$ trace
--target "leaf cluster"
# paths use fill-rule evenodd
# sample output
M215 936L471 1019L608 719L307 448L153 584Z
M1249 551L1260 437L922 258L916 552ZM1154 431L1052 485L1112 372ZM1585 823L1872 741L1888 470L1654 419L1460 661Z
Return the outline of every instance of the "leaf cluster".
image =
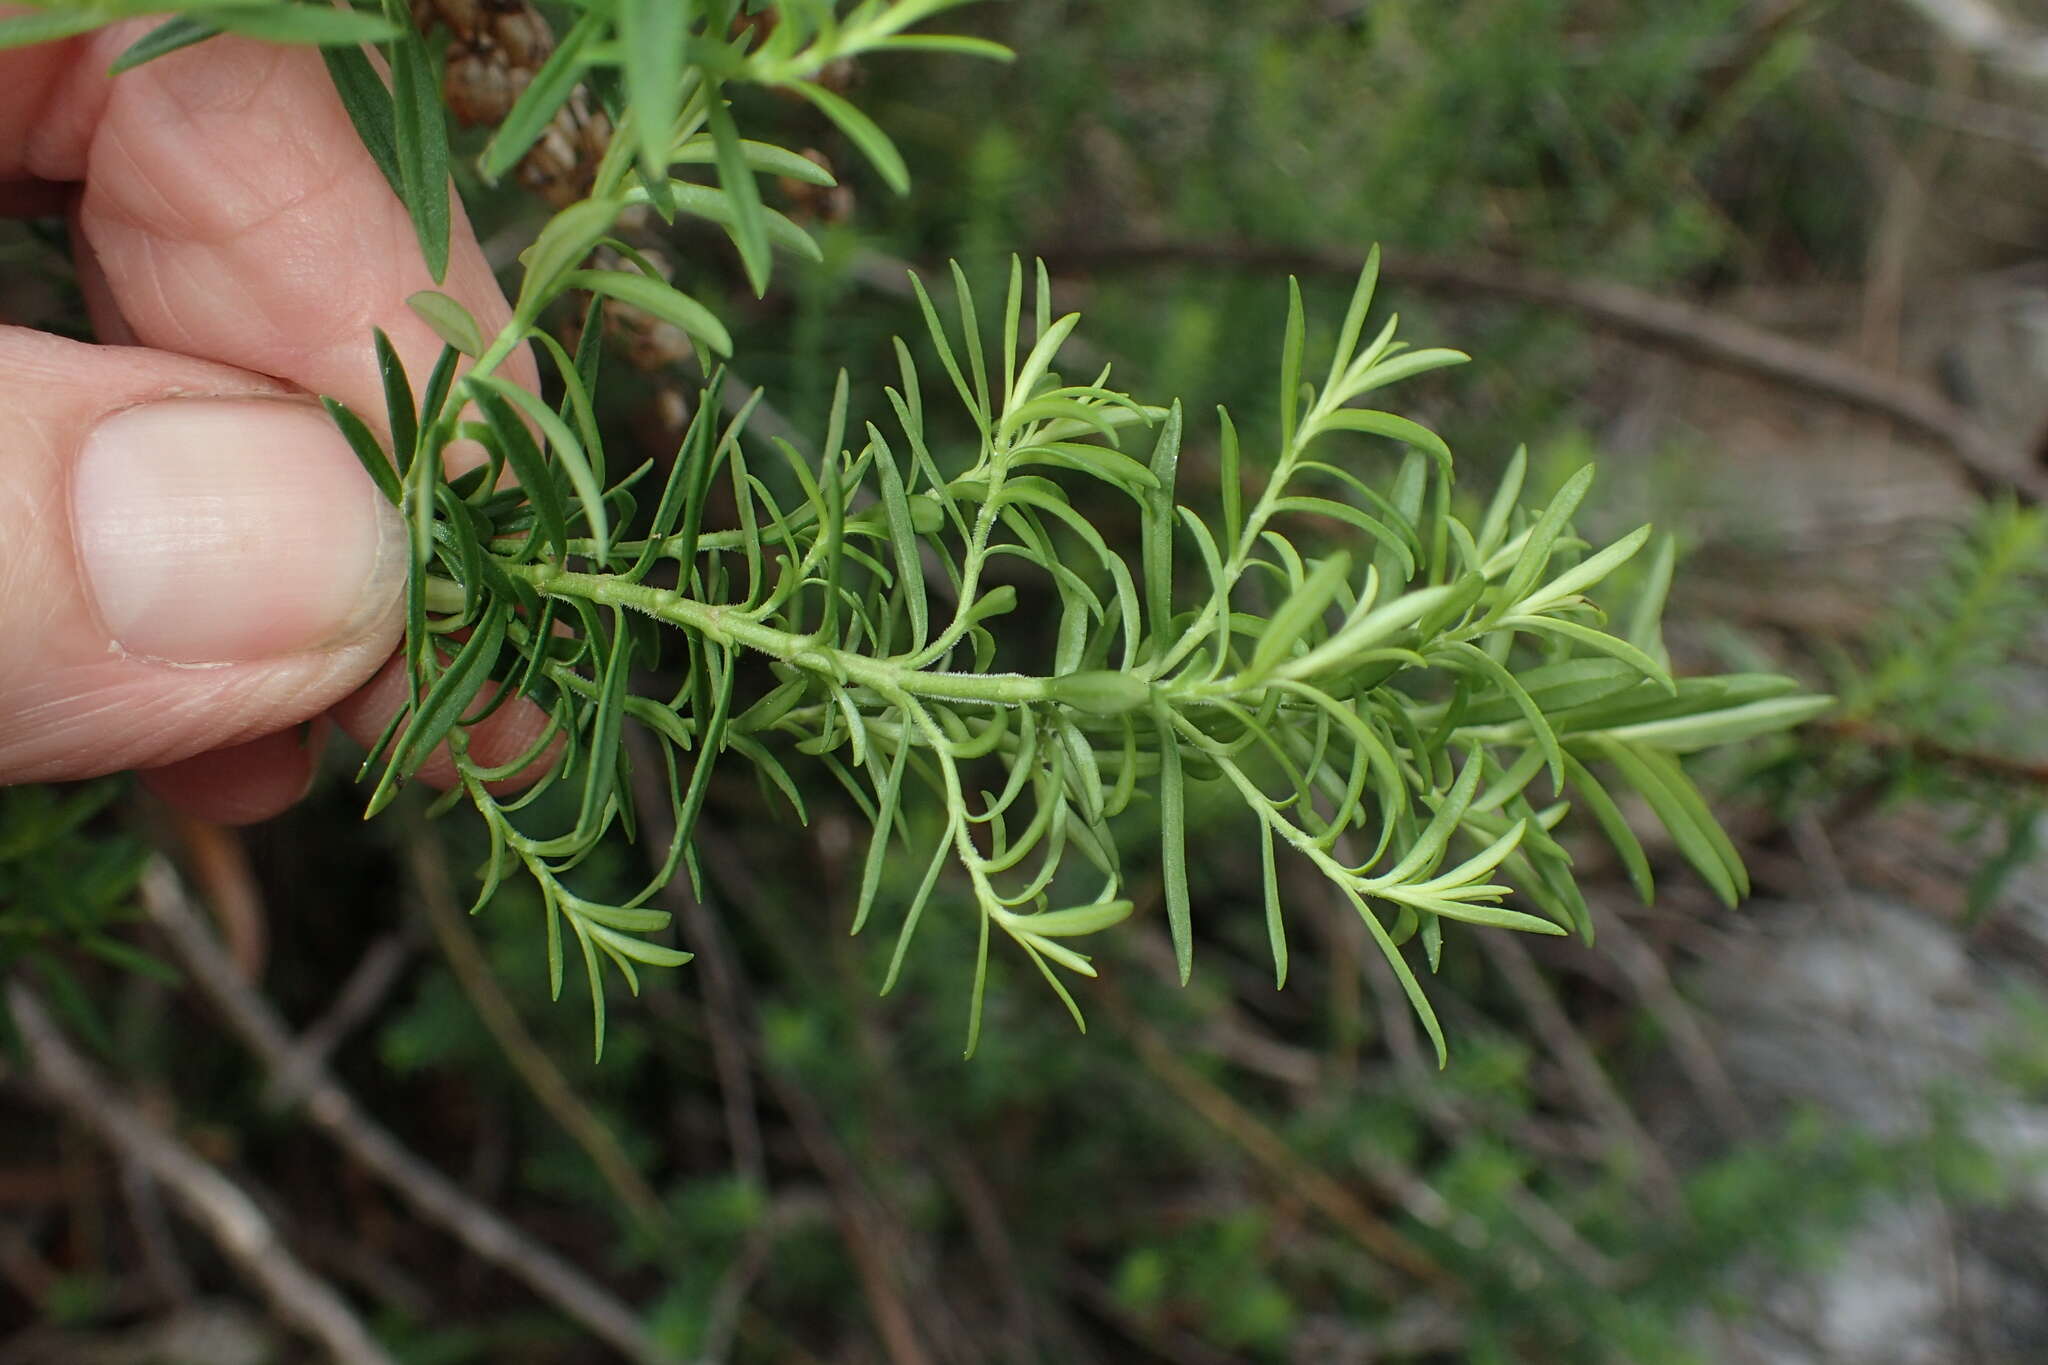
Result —
M902 158L867 117L814 79L832 61L895 47L1003 55L977 40L907 33L942 0L769 5L774 24L738 24L734 3L589 2L481 155L487 180L511 167L578 82L603 96L618 129L587 197L555 214L528 249L510 323L490 338L453 298L429 290L412 303L447 345L421 383L379 336L386 411L329 409L410 529L406 704L366 759L374 813L444 745L459 776L443 804L473 806L490 835L478 907L514 872L541 888L552 987L563 986L565 925L580 950L602 1046L605 963L637 989L638 968L688 960L649 938L668 922L648 901L693 859L691 836L717 766L740 762L805 816L799 760L835 777L873 828L852 927L873 917L886 861L902 855L924 870L898 925L891 985L946 869L965 876L979 920L966 1046L977 1043L991 946L1000 934L1081 1020L1066 977L1096 974L1077 941L1133 913L1124 812L1151 807L1166 915L1184 981L1195 946L1187 812L1210 792L1235 802L1260 853L1276 981L1288 974L1281 866L1304 859L1363 920L1443 1057L1445 1040L1417 975L1441 964L1445 921L1554 934L1592 930L1558 822L1581 801L1648 896L1651 865L1606 782L1636 792L1723 900L1747 889L1741 862L1675 755L1790 726L1828 704L1776 676L1674 679L1657 630L1673 552L1646 528L1598 545L1575 526L1593 472L1583 469L1540 506L1525 506L1521 455L1476 522L1458 514L1451 449L1431 430L1376 405L1384 389L1467 357L1399 342L1394 318L1369 331L1378 260L1368 263L1328 353L1313 355L1296 286L1279 348L1277 429L1245 434L1216 412L1217 506L1196 507L1177 488L1190 417L1061 366L1079 317L1056 315L1046 274L1012 262L1008 288L988 318L956 266L947 310L913 278L926 335L895 343L896 374L864 414L842 374L816 455L748 431L760 394L728 418L718 404L731 334L617 230L628 210L703 217L729 233L756 291L766 289L773 247L815 256L809 236L762 203L758 174L830 179L792 151L739 137L727 96L742 82L787 91L816 105L901 189ZM624 306L672 323L690 337L707 372L688 431L666 468L609 469L597 405L604 313ZM445 259L445 134L411 26L395 23L389 89L353 46L329 55L338 90L416 221L430 265ZM658 875L620 904L579 895L570 877L613 828L634 834L626 725L645 731L661 763L675 832ZM470 731L514 695L539 705L549 725L527 753L493 766L470 751ZM1647 588L1614 620L1589 595L1647 551ZM540 358L548 399L497 373L520 347ZM557 788L572 795L568 827L535 831L534 803ZM1107 497L1137 530L1112 542L1090 510ZM444 456L460 440L487 452L481 466L450 474ZM939 438L938 404L964 412L971 441ZM1049 644L1018 613L1026 598L1051 608ZM580 305L574 352L544 322ZM537 764L546 774L518 798L494 788ZM666 666L683 681L665 697L635 685Z
M1404 349L1391 321L1366 337L1375 273L1362 277L1321 385L1303 380L1306 322L1297 301L1280 353L1285 408L1268 457L1248 461L1227 411L1217 415L1224 495L1211 516L1175 499L1185 416L1055 368L1077 318L1055 318L1042 270L1030 290L1015 264L992 345L964 277L955 274L951 320L917 282L931 356L979 439L965 452L930 447L925 379L905 342L883 421L854 422L843 376L817 460L779 439L757 444L746 430L752 407L721 420L714 372L657 495L638 469L606 486L591 410L597 351L574 358L538 331L564 392L560 412L494 376L431 383L421 411L387 348L391 427L418 447L382 477L411 518L425 572L414 584L414 703L370 757L383 770L374 809L443 741L463 760L465 729L515 690L542 703L567 754L540 785L579 783L576 826L546 839L523 834L488 785L519 764L465 772L463 789L493 834L484 892L522 865L544 887L557 985L562 922L576 935L601 1009L598 964L672 963L681 956L636 937L666 920L644 903L681 864L716 761L743 761L805 814L786 755L817 759L872 821L854 928L870 918L885 861L901 852L926 869L899 925L895 974L945 867L965 872L981 919L968 1047L976 1038L991 939L1006 937L1080 1018L1062 973L1095 974L1074 942L1132 911L1113 819L1144 800L1156 806L1167 914L1184 977L1194 949L1185 816L1192 787L1215 784L1241 802L1262 850L1276 979L1287 974L1280 858L1303 857L1362 915L1441 1052L1443 1039L1405 947L1436 968L1446 919L1544 933L1591 930L1557 827L1571 796L1585 802L1647 895L1650 865L1594 767L1637 791L1724 900L1747 889L1739 859L1672 755L1785 727L1826 705L1775 676L1673 680L1656 630L1671 550L1658 546L1647 590L1616 630L1586 594L1651 543L1648 527L1597 548L1572 531L1592 471L1582 470L1540 509L1521 507L1521 457L1476 526L1453 512L1451 452L1437 436L1364 400L1404 378L1465 359L1455 351ZM663 873L624 906L596 906L561 881L615 821L630 824L619 737L628 719L650 732L667 766L676 834ZM1025 661L1001 623L1028 591L1055 605L1051 657ZM428 481L432 430L477 438L492 460L454 483ZM1126 501L1138 527L1135 549L1109 543L1074 501L1089 486ZM683 686L664 701L632 694L631 674L656 669L663 648L679 649ZM920 788L944 816L920 843L903 810ZM702 524L714 488L730 496L735 526ZM385 458L364 424L336 406L372 466ZM771 681L747 690L747 657L766 659ZM1384 493L1357 472L1370 459L1390 469ZM465 398L483 420L448 421Z
M124 941L120 931L137 918L135 891L149 852L139 840L101 830L106 808L122 793L123 784L112 779L74 785L0 787L0 972L23 966L32 968L65 1018L101 1047L109 1039L101 1011L72 968L88 959L162 980L175 977L169 967Z
M1966 891L1970 917L1988 911L2011 876L2039 855L2039 818L2048 801L2048 756L2024 718L2033 714L2038 683L2027 652L2048 622L2048 513L1994 500L1946 538L1931 569L1909 580L1882 617L1853 644L1826 657L1843 699L1840 714L1827 730L1778 747L1770 777L1781 787L1805 793L1833 792L1918 798L1947 813L1964 841L1976 843L1982 855Z

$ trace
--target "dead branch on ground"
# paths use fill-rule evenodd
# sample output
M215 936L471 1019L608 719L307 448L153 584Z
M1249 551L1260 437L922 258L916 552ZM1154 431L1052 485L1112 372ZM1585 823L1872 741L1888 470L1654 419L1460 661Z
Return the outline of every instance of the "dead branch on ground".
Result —
M645 1365L676 1365L675 1357L652 1340L631 1308L572 1265L459 1188L366 1115L354 1099L324 1068L304 1076L303 1106L310 1120L351 1158L394 1190L422 1219L444 1230L481 1258L526 1284L533 1292L629 1359ZM245 981L188 901L171 867L159 860L146 869L140 886L145 911L234 1035L273 1073L289 1065L298 1053L293 1036L273 1006Z
M1426 257L1391 252L1383 262L1386 277L1447 294L1505 298L1575 314L1591 324L1703 362L1752 374L1897 423L1901 428L1948 451L1966 482L1982 494L2009 492L2032 504L2048 501L2048 470L2041 469L1926 384L1871 367L1839 352L1802 342L1704 308L1612 282L1578 279L1499 261ZM1353 252L1197 240L1054 245L1039 252L1051 271L1153 268L1192 263L1354 279L1363 261Z
M339 1365L396 1365L339 1293L304 1267L286 1244L275 1225L243 1189L177 1139L152 1125L140 1110L116 1093L69 1043L33 990L18 980L7 985L7 1006L26 1051L38 1091L113 1149L163 1185L235 1268L265 1295L281 1319L314 1339ZM235 970L223 953L220 966L232 975Z

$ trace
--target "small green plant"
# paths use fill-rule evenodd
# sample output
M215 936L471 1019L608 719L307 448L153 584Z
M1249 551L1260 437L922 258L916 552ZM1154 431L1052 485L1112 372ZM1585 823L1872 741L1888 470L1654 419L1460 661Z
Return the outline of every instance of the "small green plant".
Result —
M976 1046L991 944L999 933L1082 1018L1062 973L1095 974L1075 942L1131 914L1122 813L1150 808L1168 923L1184 981L1195 945L1186 845L1191 791L1226 793L1261 852L1276 981L1288 974L1279 864L1304 859L1360 914L1443 1058L1446 1041L1417 975L1441 962L1445 920L1557 935L1592 928L1557 824L1580 801L1648 896L1650 864L1595 768L1637 792L1724 901L1747 890L1742 864L1675 755L1791 726L1829 704L1774 675L1674 679L1658 631L1673 552L1646 527L1599 546L1573 529L1593 471L1582 469L1540 507L1525 509L1520 455L1476 521L1458 514L1451 449L1431 430L1367 403L1402 380L1467 358L1397 342L1393 319L1368 329L1378 269L1369 263L1332 338L1314 347L1298 288L1278 347L1276 427L1245 435L1218 409L1213 438L1221 495L1209 508L1183 502L1176 480L1194 425L1178 404L1148 404L1064 360L1078 317L1056 314L1046 273L1016 263L989 319L955 267L950 316L913 280L927 334L895 345L894 381L863 406L842 374L816 455L748 430L757 402L719 416L727 328L628 241L629 214L703 217L729 232L756 292L768 286L771 247L816 254L804 231L763 204L757 174L829 179L794 152L740 138L728 96L749 85L809 99L900 190L905 164L882 130L815 78L835 62L892 47L1007 56L982 40L907 33L947 0L747 5L666 0L577 4L575 21L480 156L486 180L513 167L580 81L600 94L616 127L583 198L555 214L528 249L510 323L491 337L449 296L427 291L412 302L448 345L428 376L409 375L380 335L389 446L358 413L328 407L410 529L414 561L405 641L411 698L367 759L374 813L444 744L459 775L443 806L472 806L491 838L478 906L511 874L539 885L553 990L563 986L565 925L588 975L601 1049L606 961L627 979L687 955L649 940L670 918L647 904L668 878L695 868L690 833L719 762L747 763L803 813L800 759L836 777L873 827L852 927L872 917L885 859L907 855L924 871L899 923L892 983L940 876L956 867L980 916L966 1047ZM142 59L226 29L328 43L338 91L415 219L429 264L445 261L447 146L427 50L401 4L380 16L297 5L192 6L137 45ZM686 332L707 369L687 434L668 468L609 469L597 402L605 309L637 308ZM675 833L662 869L639 894L614 905L578 893L570 876L615 826L634 832L623 731L629 721L647 731L664 766ZM551 723L529 754L492 768L469 752L468 728L515 694L539 704ZM1651 567L1618 625L1587 595L1641 553ZM1126 504L1135 535L1113 544L1083 509L1102 494ZM514 384L500 371L521 347L538 355L552 400ZM535 829L532 803L554 787L574 794L566 828ZM490 790L559 743L561 755L522 797ZM479 442L486 463L450 479L442 456L459 439ZM584 320L574 352L542 324L575 300ZM683 683L666 697L634 689L666 660ZM81 29L122 7L72 5L55 16ZM1051 606L1050 641L1018 609L1027 599ZM382 41L389 88L354 42ZM939 409L956 403L973 437L955 441ZM939 812L933 838L906 808L926 800Z
M53 1005L94 1045L111 1051L110 1035L93 995L71 968L87 957L161 980L176 978L170 967L130 945L121 933L137 916L134 893L149 852L140 841L92 828L124 786L120 781L104 780L62 787L34 785L0 788L0 921L0 972L28 967L48 991ZM11 1034L11 1025L0 1017L0 1030Z
M2034 669L2024 651L2047 619L2041 605L2048 582L2048 513L1996 500L1982 507L1940 547L1940 561L1908 583L1875 626L1831 660L1843 702L1827 726L1784 747L1777 782L1808 795L1847 792L1852 805L1879 794L1888 799L1914 798L1946 812L1954 829L1985 852L1967 887L1966 913L1973 918L1988 911L2009 879L2039 855L2039 818L2048 800L2048 758L2030 721Z

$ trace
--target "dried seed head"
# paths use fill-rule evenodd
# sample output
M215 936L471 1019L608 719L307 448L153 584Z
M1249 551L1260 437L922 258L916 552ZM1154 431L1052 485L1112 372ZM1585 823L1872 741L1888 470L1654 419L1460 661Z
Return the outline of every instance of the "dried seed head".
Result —
M510 70L486 53L473 49L451 49L444 75L443 87L445 102L451 114L464 126L495 125L503 120L531 79L531 72Z

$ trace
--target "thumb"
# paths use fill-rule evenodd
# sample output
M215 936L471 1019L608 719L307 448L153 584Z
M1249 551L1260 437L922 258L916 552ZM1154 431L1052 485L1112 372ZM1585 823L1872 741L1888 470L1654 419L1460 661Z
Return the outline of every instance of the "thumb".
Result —
M85 346L18 329L0 328L0 641L0 781L64 779L161 764L268 734L318 714L359 686L391 652L401 623L406 551L402 526L321 409L259 377L151 350Z

